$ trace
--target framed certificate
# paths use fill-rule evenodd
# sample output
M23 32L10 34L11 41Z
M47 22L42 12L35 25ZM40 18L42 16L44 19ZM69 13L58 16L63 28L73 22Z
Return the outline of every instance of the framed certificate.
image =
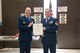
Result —
M37 36L39 35L43 35L43 24L41 23L37 23L33 24L33 34Z

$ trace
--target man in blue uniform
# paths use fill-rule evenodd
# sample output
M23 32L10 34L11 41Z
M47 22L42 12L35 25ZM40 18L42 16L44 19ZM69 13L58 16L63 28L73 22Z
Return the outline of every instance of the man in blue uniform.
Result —
M31 13L31 8L29 7L28 6L25 10L25 15L24 16L20 16L19 19L19 43L20 49L20 53L30 53L31 44L32 38L32 31L33 19L30 17Z
M49 9L45 9L45 14L46 18L42 19L41 23L43 24L43 28L44 36L42 38L43 49L44 53L48 53L48 48L50 51L50 53L56 53L56 42L57 44L56 34L57 28L58 30L57 18L52 17L52 11Z

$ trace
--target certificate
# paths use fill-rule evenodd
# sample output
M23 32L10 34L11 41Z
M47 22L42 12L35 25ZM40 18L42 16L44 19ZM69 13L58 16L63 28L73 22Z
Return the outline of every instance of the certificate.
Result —
M35 23L37 24L33 24L33 34L36 35L43 35L43 24L41 23Z

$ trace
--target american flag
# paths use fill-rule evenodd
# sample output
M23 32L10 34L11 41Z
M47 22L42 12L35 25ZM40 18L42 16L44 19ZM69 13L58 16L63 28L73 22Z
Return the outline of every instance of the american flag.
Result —
M52 10L52 5L51 0L50 0L49 5L49 9Z

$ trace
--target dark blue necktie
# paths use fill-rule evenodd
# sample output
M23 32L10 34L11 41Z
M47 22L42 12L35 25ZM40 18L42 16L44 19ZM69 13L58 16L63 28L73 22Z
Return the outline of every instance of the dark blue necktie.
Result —
M49 19L47 17L46 19L46 23L47 23Z
M30 18L28 17L27 18L27 19L30 23Z

